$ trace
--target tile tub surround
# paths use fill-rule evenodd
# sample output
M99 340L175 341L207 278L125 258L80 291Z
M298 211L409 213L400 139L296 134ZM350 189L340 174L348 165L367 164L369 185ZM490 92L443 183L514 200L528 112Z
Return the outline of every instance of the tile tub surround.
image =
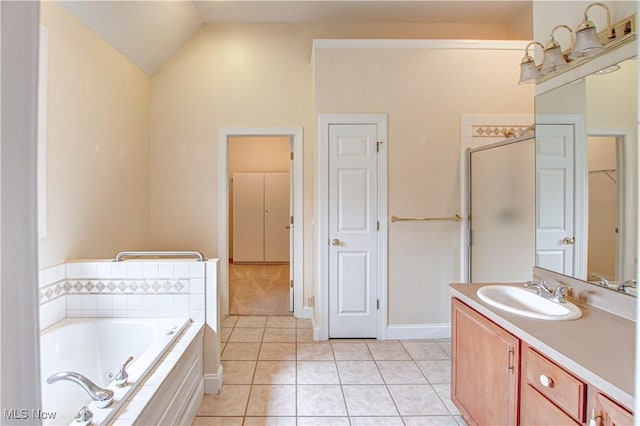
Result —
M334 340L313 343L311 321L284 316L279 317L267 316L240 317L230 316L222 321L221 335L222 343L221 355L224 372L224 385L219 395L205 395L193 425L275 424L292 425L370 425L417 424L452 425L465 424L458 412L449 400L450 372L450 340L400 341L352 340Z
M189 317L194 321L205 322L205 289L206 285L205 264L217 261L200 262L183 260L133 261L114 262L110 260L97 260L95 261L74 261L41 270L39 274L40 314L40 326L41 330L54 324L59 320L70 317Z
M531 345L544 355L575 375L590 383L627 407L634 407L635 335L635 322L572 299L584 313L580 319L565 321L548 321L532 319L509 313L489 305L480 300L477 295L478 288L492 283L481 284L450 284L451 294L513 335ZM611 358L615 354L615 362L606 362ZM513 284L520 286L524 284Z

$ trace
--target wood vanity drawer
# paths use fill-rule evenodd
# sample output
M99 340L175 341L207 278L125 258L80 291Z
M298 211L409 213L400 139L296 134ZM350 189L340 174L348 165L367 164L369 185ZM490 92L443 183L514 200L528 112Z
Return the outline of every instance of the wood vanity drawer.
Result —
M520 426L538 426L542 425L549 426L580 426L577 422L560 409L553 403L548 400L529 384L523 387L521 399Z
M534 350L530 347L527 347L524 356L523 364L526 381L543 395L580 423L585 421L586 401L586 387L585 383L575 377Z

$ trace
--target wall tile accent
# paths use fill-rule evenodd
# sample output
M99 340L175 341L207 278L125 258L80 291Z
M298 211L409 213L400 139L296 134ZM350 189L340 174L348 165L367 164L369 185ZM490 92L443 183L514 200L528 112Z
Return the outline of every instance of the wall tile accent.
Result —
M205 322L205 263L190 261L173 262L167 261L147 261L143 262L129 261L116 263L111 261L89 261L87 262L71 262L39 271L40 325L41 330L67 317L190 317L193 321ZM217 273L217 268L207 268L212 273Z
M523 136L528 126L500 125L498 126L472 126L472 137L499 137L510 138Z
M467 148L476 148L498 142L515 137L519 137L524 135L529 127L534 123L534 116L531 114L463 114L460 121L461 127L461 147L463 151Z

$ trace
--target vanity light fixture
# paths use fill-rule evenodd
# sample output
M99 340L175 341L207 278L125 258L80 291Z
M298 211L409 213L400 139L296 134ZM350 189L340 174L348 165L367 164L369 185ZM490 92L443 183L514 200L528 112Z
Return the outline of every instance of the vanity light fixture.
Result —
M548 74L559 70L567 66L568 64L561 49L560 43L555 40L554 35L557 29L563 28L569 31L572 35L572 41L570 51L573 49L574 39L573 37L574 33L569 26L561 24L553 28L551 35L551 39L544 49L545 57L540 69L540 74Z
M612 27L611 22L611 17L609 8L603 3L596 2L588 5L584 12L583 20L575 32L575 45L573 51L569 54L569 58L574 59L596 55L605 49L598 37L595 24L588 18L588 12L591 7L598 6L602 8L606 11L607 25L607 33L609 39L614 39L616 36L615 31Z
M536 65L533 57L529 55L528 49L533 45L539 45L544 53L544 46L541 42L533 41L528 44L525 49L525 55L522 59L520 65L520 73L519 84L523 84L534 83L541 75Z

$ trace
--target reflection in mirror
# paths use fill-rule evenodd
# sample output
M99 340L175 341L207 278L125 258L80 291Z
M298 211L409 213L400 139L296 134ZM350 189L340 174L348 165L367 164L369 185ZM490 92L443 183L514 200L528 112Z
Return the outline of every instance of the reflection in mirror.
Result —
M635 127L637 112L637 60L632 58L612 67L536 96L536 265L557 272L631 294L635 294L635 283L627 282L636 276L637 262L636 243L639 234L635 209L637 202L636 174L637 170L636 154L637 138Z
M612 136L588 136L588 163L589 167L588 186L588 216L589 220L587 250L587 262L588 280L596 280L605 283L621 278L622 271L617 270L620 259L619 238L618 212L623 210L619 204L622 200L618 191L618 183L620 179L618 172L617 157L617 138Z

